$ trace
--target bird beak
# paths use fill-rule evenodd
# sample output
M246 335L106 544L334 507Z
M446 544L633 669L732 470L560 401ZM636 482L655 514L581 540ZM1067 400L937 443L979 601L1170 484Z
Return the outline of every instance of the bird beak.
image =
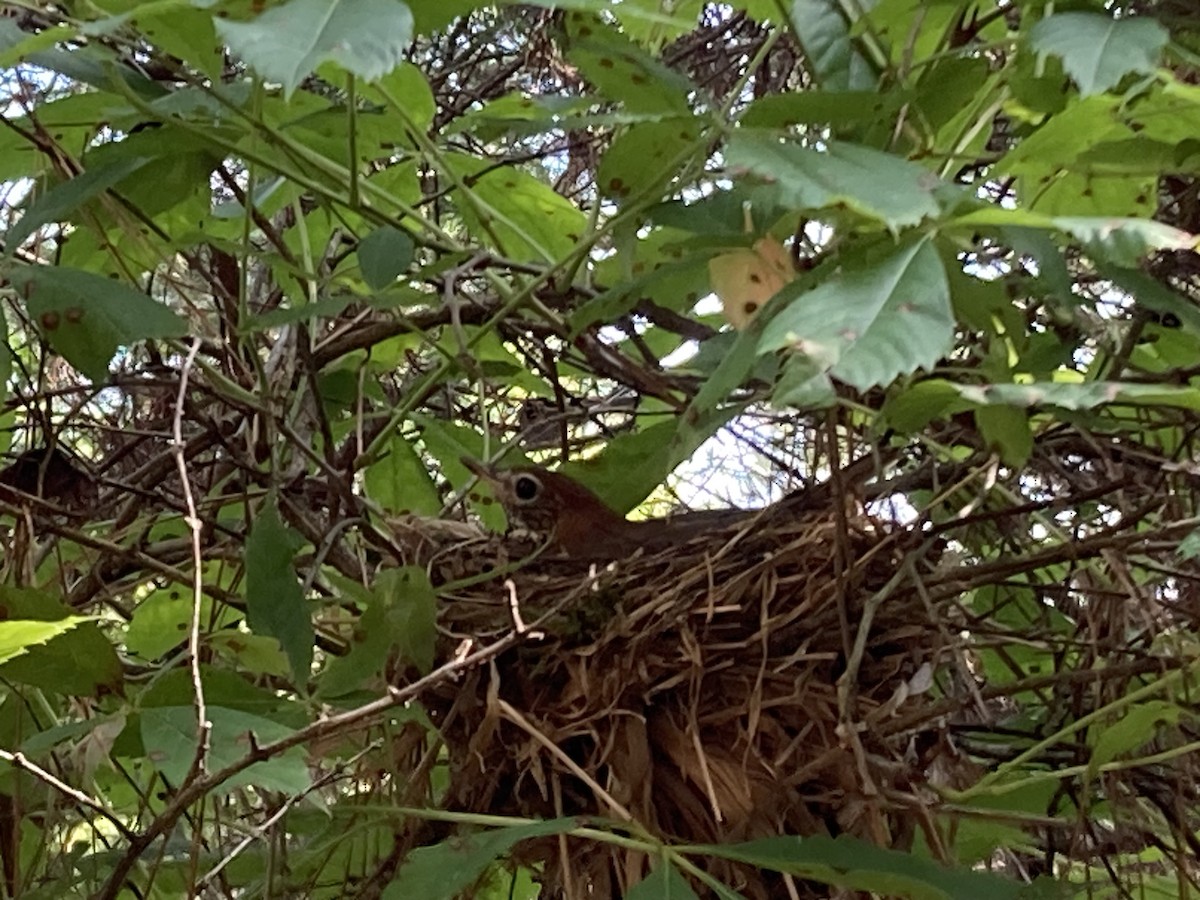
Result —
M460 462L475 475L491 485L497 481L496 472L494 468L472 457L464 455L460 457Z

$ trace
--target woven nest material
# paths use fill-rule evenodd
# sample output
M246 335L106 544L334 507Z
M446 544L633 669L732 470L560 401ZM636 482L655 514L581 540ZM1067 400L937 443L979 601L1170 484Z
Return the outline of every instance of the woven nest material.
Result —
M547 560L473 587L446 592L440 618L447 657L466 638L478 640L513 628L514 607L526 623L540 618L541 640L529 641L426 701L450 749L452 776L447 802L453 809L511 816L591 815L637 823L666 840L704 843L737 841L778 834L852 834L884 846L905 846L911 837L911 814L894 815L888 798L920 780L909 737L883 738L873 726L903 707L906 713L925 701L909 687L939 663L942 630L916 592L895 587L912 535L886 532L864 516L846 521L830 510L723 532L666 553L624 560L606 567ZM646 857L593 842L547 840L523 847L555 895L618 897L646 874ZM756 870L713 862L713 874L750 896L778 896L781 887ZM865 644L853 650L867 607L873 610ZM456 558L485 558L479 549Z

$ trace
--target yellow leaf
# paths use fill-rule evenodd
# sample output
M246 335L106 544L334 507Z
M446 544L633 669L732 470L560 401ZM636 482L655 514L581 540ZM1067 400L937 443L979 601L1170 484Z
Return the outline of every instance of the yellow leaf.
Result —
M725 317L736 328L741 329L747 326L762 306L795 277L794 268L786 250L782 245L768 238L760 238L751 249L740 249L714 257L709 262L710 282L713 290L722 301Z

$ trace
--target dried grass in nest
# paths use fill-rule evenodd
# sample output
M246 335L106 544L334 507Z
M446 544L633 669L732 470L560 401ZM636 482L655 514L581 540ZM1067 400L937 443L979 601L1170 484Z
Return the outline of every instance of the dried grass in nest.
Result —
M908 843L911 815L894 816L886 795L907 788L911 766L903 739L882 740L868 728L840 728L839 688L867 601L893 589L912 538L884 532L864 517L843 524L829 511L722 533L678 549L601 568L552 560L520 568L505 588L496 580L446 594L440 621L448 654L458 641L510 629L512 591L526 622L551 609L543 639L517 648L427 702L449 745L453 778L446 803L453 809L512 816L594 815L637 823L668 840L721 843L778 834L853 834L889 847ZM921 664L936 665L936 625L919 597L908 590L891 592L878 607L845 704L851 720L862 723L887 714ZM571 841L569 854L553 838L527 851L542 863L545 883L568 896L619 896L646 873L644 857L598 844ZM714 864L713 873L752 896L777 895L755 870ZM907 698L905 712L924 701Z

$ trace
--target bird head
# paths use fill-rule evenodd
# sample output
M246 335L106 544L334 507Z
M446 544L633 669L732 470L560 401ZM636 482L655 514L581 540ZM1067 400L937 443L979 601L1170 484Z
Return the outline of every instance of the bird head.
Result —
M505 510L511 527L518 527L549 538L554 538L561 548L574 555L573 543L588 536L606 534L629 524L590 490L567 476L536 466L524 465L506 468L496 467L468 457L462 457L463 464L490 487Z

